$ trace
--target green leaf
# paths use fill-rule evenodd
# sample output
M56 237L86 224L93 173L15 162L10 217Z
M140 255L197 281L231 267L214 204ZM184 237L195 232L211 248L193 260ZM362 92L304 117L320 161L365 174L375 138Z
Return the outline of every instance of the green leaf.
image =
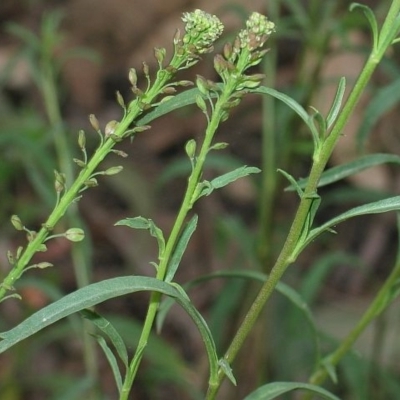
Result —
M127 226L134 229L148 229L151 235L157 239L159 251L159 259L161 258L164 252L165 248L165 242L163 234L160 228L157 227L153 220L149 219L139 216L140 217L128 218L119 221L115 223L115 226Z
M288 187L287 190L293 189L293 187L296 191L300 199L303 197L303 192L302 188L292 175L281 169L276 170L281 173L291 184L292 185ZM303 189L305 186L306 185L303 185Z
M326 119L327 128L329 129L332 126L336 119L340 111L346 87L346 81L345 77L342 77L339 82L338 88L332 105Z
M350 6L350 11L352 11L356 8L361 8L365 15L368 21L371 28L373 39L373 50L375 53L378 49L379 33L378 25L374 14L372 10L368 6L358 3L352 3Z
M237 180L250 174L262 172L259 168L253 167L243 166L232 171L224 174L216 178L209 182L205 181L201 184L205 184L204 185L200 193L199 197L203 196L207 196L211 194L213 190L221 188Z
M171 282L174 277L183 255L186 249L190 239L195 230L197 226L198 216L194 215L191 219L186 226L179 239L170 261L166 275L165 280L167 282Z
M234 385L236 386L237 384L236 380L233 374L231 366L229 364L226 359L223 358L219 360L219 364L221 368L224 373L233 384Z
M378 153L378 154L367 155L351 162L334 167L326 170L322 175L317 187L322 187L338 181L369 168L379 165L389 163L393 163L400 164L400 156L389 154ZM292 181L292 185L284 189L292 191L296 189L298 191L298 187L305 188L308 182L308 178L298 180L296 186Z
M400 196L393 197L359 206L352 209L332 219L321 226L310 231L309 235L303 246L304 249L307 245L311 242L318 236L325 231L338 224L346 220L360 215L377 214L392 211L400 210Z
M93 335L96 339L105 354L113 373L119 393L121 392L122 386L122 379L121 375L116 358L103 337L99 335Z
M296 382L274 382L260 387L256 390L247 396L246 396L244 400L271 400L276 398L279 396L292 391L300 389L309 391L316 394L320 395L322 398L330 400L340 400L339 398L326 390L318 386L304 383Z
M310 120L309 115L299 103L289 96L274 89L263 86L259 86L261 87L251 90L251 93L269 95L276 98L284 103L294 111L298 114L299 117L304 121L311 131L315 130L315 128L312 121Z
M65 296L59 300L45 307L32 315L15 327L8 331L0 333L0 338L3 339L0 343L0 354L16 344L65 317L82 310L96 305L109 299L140 291L155 291L174 298L182 306L192 319L196 325L200 333L205 344L210 366L210 384L214 384L217 380L218 362L215 346L211 333L206 323L203 318L189 300L184 296L171 284L150 277L134 276L125 276L105 280L83 287Z
M376 92L365 110L363 119L356 136L357 145L360 149L364 144L369 133L377 122L384 114L392 109L400 100L400 79L397 80L380 89Z
M98 328L108 336L115 348L120 358L126 367L128 367L128 356L127 352L126 347L121 337L112 324L106 319L97 313L91 310L86 309L81 311L82 316L90 321Z

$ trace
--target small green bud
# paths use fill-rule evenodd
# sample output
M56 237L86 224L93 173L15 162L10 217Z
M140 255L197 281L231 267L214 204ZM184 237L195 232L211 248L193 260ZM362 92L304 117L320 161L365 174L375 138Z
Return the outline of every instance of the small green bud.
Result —
M176 89L170 86L166 87L164 87L161 92L163 94L171 95L176 93L177 91Z
M155 48L154 50L154 54L157 61L160 67L162 67L162 64L165 58L166 54L166 49L164 48Z
M178 86L186 87L190 86L193 86L193 82L188 80L183 80L176 82L177 87Z
M200 92L202 94L206 96L209 94L209 87L208 82L205 78L200 75L197 75L196 80L196 85Z
M16 259L18 260L20 257L22 253L23 249L23 247L21 246L19 246L16 253Z
M137 126L132 129L132 132L135 133L140 133L148 130L152 128L151 127L150 125L144 125L140 126Z
M129 72L129 73L128 77L130 82L132 86L132 88L137 88L137 73L135 68L131 68Z
M129 155L125 152L120 150L112 149L111 148L111 152L113 152L115 154L124 158L125 158Z
M140 89L136 87L133 87L132 85L131 89L135 96L139 97L143 95L143 91Z
M125 107L125 102L123 98L123 97L119 91L117 91L116 94L117 101L120 106L124 109L125 109L126 105Z
M100 129L99 123L95 115L94 114L90 114L89 116L89 120L91 124L95 131L99 131Z
M222 150L228 147L229 145L228 143L224 142L218 142L220 143L215 143L214 145L210 147L210 149L215 150Z
M59 193L65 189L65 186L66 178L64 173L59 173L58 171L54 170L55 178L55 182L54 184L56 192Z
M85 236L84 231L80 228L70 228L64 233L64 237L70 241L74 242L78 242L83 240Z
M10 265L14 265L15 263L15 259L13 254L9 249L7 252L7 258Z
M12 215L11 220L11 222L15 229L20 231L24 229L24 227L21 220L20 219L17 215Z
M185 150L188 156L191 160L194 159L196 151L196 142L194 139L190 139L186 144L185 146Z
M91 187L95 187L98 186L98 183L96 178L90 178L90 179L84 182L84 185L89 188Z
M114 166L116 167L111 167L104 171L104 175L111 176L111 175L115 175L122 171L123 169L123 167L121 166Z
M51 267L53 267L53 264L48 262L42 262L35 264L30 267L31 268L36 268L43 269Z
M45 244L41 244L38 248L38 250L36 251L41 252L46 252L47 250L47 246Z
M27 238L28 242L32 242L36 237L37 236L37 232L35 231L27 231Z
M119 124L118 121L114 120L110 120L106 125L105 130L105 137L107 138L113 134L117 128Z
M147 63L145 62L141 63L143 64L143 72L147 79L149 76L149 67Z
M82 151L83 150L84 150L86 145L86 141L85 132L82 130L81 129L78 133L78 144Z
M205 101L201 95L197 95L196 98L196 104L204 114L205 113L207 112L207 106L205 102Z
M75 158L73 158L73 162L75 162L80 168L84 168L86 166L85 162L79 159Z
M225 44L223 50L224 57L228 60L230 60L233 54L233 48L232 44L228 42L228 43Z
M173 42L175 46L179 44L181 39L181 33L179 29L177 29L174 35Z

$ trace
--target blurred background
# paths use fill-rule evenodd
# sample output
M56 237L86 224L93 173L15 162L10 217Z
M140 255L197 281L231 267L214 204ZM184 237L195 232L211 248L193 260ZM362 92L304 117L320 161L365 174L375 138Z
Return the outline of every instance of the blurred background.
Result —
M118 90L128 102L131 96L127 75L131 66L140 71L143 60L157 73L153 47L165 47L171 56L172 39L177 28L183 29L181 14L199 8L217 15L227 27L221 41L216 44L216 52L237 33L252 10L264 13L277 24L277 32L270 39L266 62L254 71L266 73L266 84L295 98L308 110L310 105L325 113L330 108L340 76L345 76L350 89L371 47L370 31L361 12L348 12L350 1L280 0L201 1L77 0L53 1L1 0L0 13L0 276L8 273L7 251L25 243L25 238L11 226L10 215L17 214L28 228L37 230L55 205L54 170L63 171L70 183L78 170L71 158L79 157L78 130L85 129L89 154L97 148L98 136L89 125L88 114L95 114L103 128L108 121L121 119L121 109L115 99ZM5 331L45 305L82 285L121 275L153 275L155 269L149 264L157 258L156 242L146 233L113 226L119 219L141 215L153 219L168 235L181 200L189 168L183 148L189 138L201 139L206 120L193 106L155 120L151 130L117 146L129 155L126 159L112 153L101 166L123 165L123 173L99 179L99 186L89 190L58 226L60 233L72 226L85 227L86 241L76 244L60 239L49 241L47 252L36 255L33 262L48 261L55 267L40 271L35 269L25 273L16 287L23 300L10 299L1 304L0 330ZM210 178L244 164L263 168L261 176L243 179L205 198L195 206L200 221L176 278L182 284L215 271L243 269L268 273L280 249L298 202L293 192L284 192L287 182L275 171L280 167L300 179L308 174L313 140L297 118L283 104L249 95L220 128L217 141L229 142L229 148L210 157L206 173ZM337 228L338 235L325 235L312 245L289 270L283 280L297 290L312 308L324 353L334 348L362 314L394 264L398 246L395 214L383 214L350 221ZM50 327L0 356L0 399L114 399L118 397L112 373L103 354L89 334L93 329L76 316ZM307 380L312 371L316 354L313 329L302 313L284 297L276 293L233 368L239 387L227 384L221 389L220 399L240 399L260 384L272 381ZM208 372L204 346L191 320L176 306L169 313L160 336L154 334L132 394L131 399L202 399ZM331 167L370 153L400 154L399 109L400 85L399 50L397 45L384 59L332 158ZM339 383L326 386L344 399L360 400L399 399L399 315L394 304L366 333L338 369ZM209 324L221 356L261 284L238 279L217 279L195 285L188 293ZM322 204L318 224L352 207L400 193L398 165L381 165L321 190ZM131 350L135 348L149 295L135 294L107 302L95 308L118 328ZM183 79L194 79L196 73L216 81L211 54L195 67L178 75ZM361 1L372 7L381 22L391 1Z

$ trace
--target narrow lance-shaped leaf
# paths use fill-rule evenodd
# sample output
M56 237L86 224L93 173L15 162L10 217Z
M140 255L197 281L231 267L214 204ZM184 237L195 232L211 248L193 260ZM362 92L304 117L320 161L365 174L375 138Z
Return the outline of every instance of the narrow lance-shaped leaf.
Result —
M352 3L350 6L350 11L352 11L356 8L361 8L368 21L371 28L373 39L373 50L376 51L378 50L379 32L378 25L374 14L370 7L367 6L359 3Z
M327 128L329 129L333 124L335 122L338 115L340 111L345 91L346 87L346 81L345 77L342 77L339 82L338 89L337 89L335 97L330 110L328 113L326 120Z
M203 183L203 188L200 193L199 197L203 196L207 196L211 194L214 189L218 189L223 187L237 180L250 174L262 172L259 168L253 167L244 166L224 174L214 179L209 182Z
M126 348L122 338L112 324L106 319L97 313L90 310L86 309L81 311L82 316L90 321L94 324L94 325L108 336L116 350L120 358L126 367L128 367L128 356Z
M348 219L358 216L363 215L383 213L387 212L392 211L400 210L400 196L393 197L359 206L352 209L332 219L321 226L310 231L309 235L304 243L303 248L306 246L318 236L322 233L328 230L338 224Z
M165 280L167 282L171 282L174 277L183 255L186 249L190 239L195 230L197 226L198 216L195 214L186 226L179 239L170 261L166 275Z
M93 335L96 339L103 351L108 361L113 373L114 377L118 390L119 394L121 392L122 384L122 378L118 365L117 361L115 356L103 337L98 335Z
M329 169L323 172L317 187L322 187L338 181L372 167L383 164L392 163L400 164L400 156L391 154L378 153L361 157L359 159ZM294 183L285 189L292 191L296 189L298 192L298 187L303 188L307 185L308 179L299 179L296 186Z

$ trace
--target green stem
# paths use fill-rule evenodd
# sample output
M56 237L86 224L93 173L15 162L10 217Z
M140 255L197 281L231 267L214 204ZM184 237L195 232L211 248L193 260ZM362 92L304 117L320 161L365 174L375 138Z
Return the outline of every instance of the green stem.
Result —
M280 279L290 264L295 261L295 250L307 217L321 175L336 143L340 137L346 124L353 112L372 74L383 55L385 49L380 48L372 52L359 76L351 93L330 134L323 143L320 149L315 152L308 183L305 189L289 232L280 254L269 276L268 280L264 283L250 308L224 356L225 360L231 365L253 327L257 319ZM385 27L390 22L394 21L393 15L398 16L400 7L400 0L394 0L381 31L390 32L393 38L398 34ZM220 369L218 375L219 380L217 385L209 388L207 395L207 400L214 399L224 378L224 371ZM393 39L385 41L388 47Z
M214 137L221 120L222 107L227 101L232 93L233 89L228 85L217 101L211 118L206 130L204 140L202 144L200 152L196 160L194 168L188 180L187 188L180 208L176 219L168 239L165 250L160 262L157 273L156 278L160 280L164 279L167 271L168 265L174 250L186 218L193 205L193 197L200 182L205 161ZM161 298L161 294L157 292L153 292L151 296L147 313L135 355L132 360L126 375L120 396L120 400L127 400L143 355L143 351L147 344L157 312Z
M276 141L277 129L275 117L276 111L276 100L272 97L264 97L262 104L262 123L263 127L262 134L262 170L259 209L260 230L258 236L258 259L264 271L269 272L268 268L270 259L272 258L271 234L273 227L273 214L277 183L276 162L276 155L278 148ZM276 40L271 36L271 49L265 62L266 86L273 87L276 80L276 69L277 55ZM271 20L275 21L279 26L279 9L280 1L271 3L270 10Z

